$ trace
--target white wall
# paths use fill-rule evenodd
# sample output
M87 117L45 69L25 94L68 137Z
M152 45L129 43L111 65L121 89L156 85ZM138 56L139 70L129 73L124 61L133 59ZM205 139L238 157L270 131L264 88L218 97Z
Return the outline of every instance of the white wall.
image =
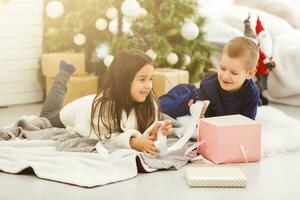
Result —
M40 73L38 61L42 53L43 21L43 0L12 0L5 4L0 4L0 106L37 102L42 101L43 93L40 81Z

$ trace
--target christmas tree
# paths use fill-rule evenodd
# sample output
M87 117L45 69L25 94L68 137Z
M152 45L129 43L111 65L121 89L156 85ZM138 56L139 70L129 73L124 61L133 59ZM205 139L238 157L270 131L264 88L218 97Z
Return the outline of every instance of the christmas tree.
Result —
M197 14L197 5L195 0L85 0L45 0L46 9L44 35L44 52L52 52L67 51L84 52L86 56L86 60L89 71L104 74L112 59L114 54L118 51L125 48L132 48L144 51L156 61L160 67L169 67L188 70L190 73L190 81L197 81L204 75L204 71L209 65L209 58L212 47L204 40L201 28L205 20Z

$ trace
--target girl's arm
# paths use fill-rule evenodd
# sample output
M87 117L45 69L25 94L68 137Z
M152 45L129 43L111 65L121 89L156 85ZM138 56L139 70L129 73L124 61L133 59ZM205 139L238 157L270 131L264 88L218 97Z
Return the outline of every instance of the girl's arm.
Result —
M89 109L92 103L93 99L95 95L90 95L88 96L82 97L68 104L61 110L60 115L60 119L62 122L66 127L70 127L74 129L81 135L85 137L89 136L90 128L90 109Z
M114 145L119 148L134 149L141 152L145 152L153 154L158 153L158 149L154 146L154 136L144 136L138 131L134 129L129 129L124 132L120 133L116 133L113 135L117 135L113 140Z
M134 129L129 129L122 133L119 133L115 140L115 145L120 148L131 148L141 152L145 152L153 154L157 153L160 151L154 146L154 142L157 138L157 134L159 129L161 125L161 123L155 122L143 133L143 135L138 131ZM164 125L162 129L162 133L166 135L168 134L169 130L172 126L170 120L165 120L163 121Z
M131 148L136 150L142 152L153 154L159 153L159 151L154 145L154 136L141 136L143 137L134 138L136 137L131 138L130 141Z
M113 137L113 142L116 147L120 148L124 148L128 149L132 148L131 144L130 142L132 138L138 138L142 137L142 134L137 130L133 129L129 129L121 133L115 133L111 135L115 135L114 139Z

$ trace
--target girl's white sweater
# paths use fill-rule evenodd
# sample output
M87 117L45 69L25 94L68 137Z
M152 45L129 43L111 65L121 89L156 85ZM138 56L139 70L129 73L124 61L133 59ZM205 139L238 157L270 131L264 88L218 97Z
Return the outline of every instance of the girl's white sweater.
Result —
M62 122L67 128L71 128L78 132L81 135L85 137L97 138L96 134L91 128L91 109L93 100L96 95L91 95L82 97L68 104L64 107L60 113L60 118ZM122 148L131 148L129 141L131 137L139 137L143 135L138 131L137 121L134 109L132 109L128 116L124 110L122 111L121 128L125 131L121 133L112 133L112 137L109 140L114 143L117 147ZM108 133L101 121L99 125L101 134L104 135ZM93 123L96 124L97 120L94 119ZM105 140L105 137L102 138Z

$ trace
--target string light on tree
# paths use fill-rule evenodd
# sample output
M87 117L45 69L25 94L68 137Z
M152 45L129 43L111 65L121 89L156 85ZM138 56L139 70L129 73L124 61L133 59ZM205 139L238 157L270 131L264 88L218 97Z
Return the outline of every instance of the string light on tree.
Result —
M85 44L86 40L86 38L84 34L80 33L79 33L75 35L73 39L73 41L76 45L81 46Z
M107 67L109 67L111 64L114 58L114 56L113 56L109 54L110 55L107 55L104 59L104 65Z
M172 52L170 53L169 53L167 57L167 61L170 65L174 65L177 64L177 63L179 59L177 54L173 52Z
M118 16L118 12L117 8L113 7L109 8L106 12L106 15L109 19L113 20L111 19L116 19Z
M109 45L105 43L100 43L102 44L98 45L99 46L95 49L97 58L103 59L107 56L109 55L110 50Z
M140 14L140 10L141 8L139 4L136 0L126 0L122 3L121 8L121 10L123 14L124 15L128 17L135 18L137 18Z
M129 18L125 16L124 16L122 20L122 29L123 33L127 34L127 35L131 36L133 35L133 31L131 30L132 22L131 18Z
M59 1L57 0L53 0L55 1L51 1L47 4L46 9L47 16L52 19L55 19L61 17L64 13L64 8L63 4Z
M109 24L108 29L112 34L117 35L118 31L118 20L116 19L114 19L110 21Z
M157 53L155 52L151 49L150 49L146 51L146 54L154 61L157 57Z
M184 61L183 65L185 65L185 66L190 64L191 62L191 57L189 55L185 54L183 57Z
M181 27L181 34L184 39L189 40L193 40L197 38L199 34L199 27L192 21L189 20L185 21L183 25Z
M106 20L107 19L101 18L100 18L96 20L95 25L97 29L97 30L102 31L106 29L108 24Z

